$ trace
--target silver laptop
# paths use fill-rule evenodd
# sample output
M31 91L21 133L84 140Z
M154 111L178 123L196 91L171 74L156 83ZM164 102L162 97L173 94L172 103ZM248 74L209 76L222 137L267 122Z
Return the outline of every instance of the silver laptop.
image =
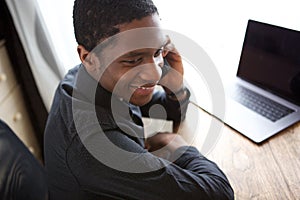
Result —
M225 122L227 124L253 141L259 143L276 134L300 120L300 32L293 30L252 20L249 20L248 23L236 78L235 82L226 87L227 103Z

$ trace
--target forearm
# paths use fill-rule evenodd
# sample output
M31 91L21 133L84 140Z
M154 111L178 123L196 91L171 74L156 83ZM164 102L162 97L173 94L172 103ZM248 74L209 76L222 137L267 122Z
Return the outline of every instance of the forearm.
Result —
M159 133L147 139L145 143L148 150L155 155L174 163L178 168L171 165L167 166L167 170L170 170L172 174L178 183L179 187L182 191L182 195L187 195L188 199L194 199L194 197L201 197L205 199L233 199L233 192L226 177L216 164L207 159L202 155L199 152L196 148L187 146L189 145L178 135L171 133ZM190 194L186 193L187 191L191 192Z
M189 147L185 146L187 147L182 147L177 150L173 155L173 159L179 157L174 163L183 169L188 171L186 178L195 183L194 184L193 187L188 187L193 189L196 194L203 195L208 197L208 199L234 199L234 192L230 185L229 181L224 174L215 163L209 160L199 153L197 149L193 147Z
M102 137L108 137L112 143L122 150L120 153L129 152L124 156L118 157L114 154L110 159L117 159L117 166L123 166L121 171L112 166L108 166L96 159L84 148L78 148L82 145L79 139L73 141L71 148L68 155L68 165L73 174L82 186L82 189L96 197L109 196L116 198L129 199L141 199L150 200L155 199L159 200L176 199L233 199L233 192L224 174L219 170L217 166L205 158L193 147L181 147L171 154L172 158L180 157L173 163L163 159L154 156L127 136L120 132L116 131L109 131ZM93 143L99 148L100 154L108 156L112 154L111 149L107 149L102 139L98 140L91 138ZM126 172L136 169L135 173ZM141 168L145 170L143 174Z

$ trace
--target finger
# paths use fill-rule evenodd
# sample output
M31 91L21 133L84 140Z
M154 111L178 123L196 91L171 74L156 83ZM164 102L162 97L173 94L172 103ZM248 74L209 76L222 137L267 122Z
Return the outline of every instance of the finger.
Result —
M144 148L145 149L149 150L150 146L147 142L148 141L145 141Z
M176 52L176 49L174 44L170 41L170 42L165 45L164 50L167 51Z
M175 46L172 42L169 36L167 34L166 37L167 39L165 44L163 48L164 49L163 53L166 55L171 51L175 51L176 53L176 49Z
M166 57L169 52L169 51L164 49L162 53L162 56L165 57Z

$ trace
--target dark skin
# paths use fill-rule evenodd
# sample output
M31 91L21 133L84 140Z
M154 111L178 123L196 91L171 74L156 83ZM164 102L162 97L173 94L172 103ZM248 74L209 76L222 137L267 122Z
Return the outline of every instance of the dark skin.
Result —
M173 91L177 91L182 88L183 80L182 76L184 71L181 57L168 37L162 34L160 31L153 33L153 38L155 38L158 46L154 48L138 49L122 56L118 57L105 69L101 65L101 60L99 60L88 51L80 44L77 49L79 56L87 71L94 79L99 81L102 86L109 91L121 97L126 99L125 93L130 93L131 95L128 101L133 104L139 106L145 105L147 103L151 100L155 85L164 85L168 84L168 88L164 87L167 94ZM179 134L163 132L165 133L159 133L145 140L145 148L152 152L166 146L165 149L171 153L180 147L188 145ZM125 24L118 25L121 33L130 30L146 27L151 27L160 28L160 21L159 17L156 13L155 15L145 17L139 20L133 20L132 22ZM162 79L161 77L161 68L163 65L163 58L166 58L172 68ZM186 94L184 92L178 99L184 99ZM110 51L110 55L114 53L114 51ZM120 85L120 89L115 88ZM157 155L161 157L165 155Z

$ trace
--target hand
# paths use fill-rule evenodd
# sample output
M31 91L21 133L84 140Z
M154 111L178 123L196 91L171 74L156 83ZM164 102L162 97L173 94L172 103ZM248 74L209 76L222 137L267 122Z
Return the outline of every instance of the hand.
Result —
M168 73L160 80L159 84L163 86L165 90L168 94L172 92L176 92L182 88L183 84L183 77L184 71L182 61L182 59L179 53L169 38L167 43L164 48L163 56L168 62L172 69L168 71Z
M153 152L157 151L159 153L155 155L164 158L169 156L167 155L166 154L167 151L170 155L180 147L188 145L184 139L179 135L174 133L165 132L161 132L151 137L146 139L145 143L145 147L149 152Z

